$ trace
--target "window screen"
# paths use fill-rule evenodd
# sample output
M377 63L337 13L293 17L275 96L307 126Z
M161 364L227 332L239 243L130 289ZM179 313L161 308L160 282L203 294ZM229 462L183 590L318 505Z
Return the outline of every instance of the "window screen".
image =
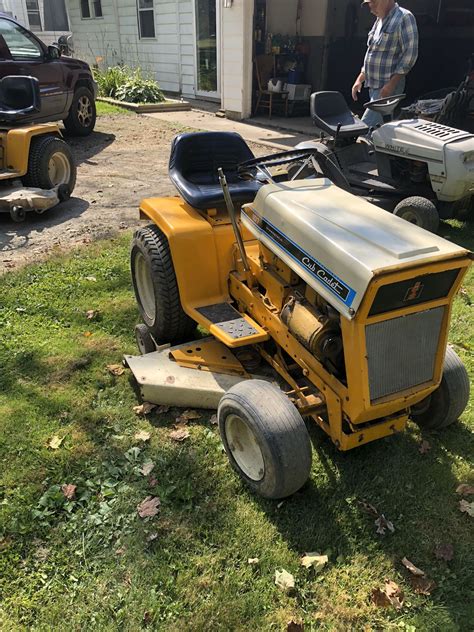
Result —
M153 4L153 0L138 0L138 11L139 29L139 33L141 38L151 38L155 37L154 11Z
M80 0L81 4L81 14L82 18L90 18L91 16L89 2L89 0Z
M29 24L31 30L42 31L40 13L39 9L38 0L26 0L26 4Z

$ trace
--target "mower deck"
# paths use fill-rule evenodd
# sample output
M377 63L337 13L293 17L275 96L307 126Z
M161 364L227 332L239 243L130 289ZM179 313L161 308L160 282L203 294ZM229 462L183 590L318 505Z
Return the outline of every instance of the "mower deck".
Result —
M143 400L154 404L211 409L216 409L222 396L233 386L250 378L269 379L261 376L249 375L234 355L221 343L211 337L172 347L165 345L156 351L139 356L124 355L124 361L131 370L139 387Z

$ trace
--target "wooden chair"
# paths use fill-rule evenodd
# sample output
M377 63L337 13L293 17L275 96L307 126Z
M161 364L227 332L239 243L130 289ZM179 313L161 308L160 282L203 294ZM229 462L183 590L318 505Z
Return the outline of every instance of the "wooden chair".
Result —
M274 75L274 60L273 55L258 55L255 59L255 64L257 83L257 97L254 114L261 108L268 111L269 117L271 119L274 105L283 105L284 113L288 117L288 91L274 92L268 90L268 82Z

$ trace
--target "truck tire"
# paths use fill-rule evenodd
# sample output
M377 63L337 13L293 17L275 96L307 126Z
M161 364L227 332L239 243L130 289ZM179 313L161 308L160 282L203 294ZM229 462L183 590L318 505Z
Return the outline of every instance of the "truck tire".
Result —
M468 374L464 365L459 357L452 348L448 346L446 351L442 379L439 387L427 398L411 409L411 419L423 429L434 430L443 429L456 421L466 408L469 398L470 386Z
M300 414L284 393L275 386L262 380L248 380L235 385L222 397L218 409L218 421L221 438L226 452L232 466L251 489L263 497L274 499L287 497L299 490L308 479L311 468L311 445L308 432Z
M76 166L70 149L66 142L56 136L48 135L36 136L31 140L27 173L22 179L24 186L45 189L51 189L57 186L60 187L60 195L61 201L69 197L73 192L76 180Z
M435 206L432 202L425 198L417 196L412 196L401 201L394 209L393 214L421 227L430 232L437 233L439 226L439 215Z
M131 276L138 307L143 320L150 331L157 344L183 342L191 336L197 324L184 312L181 304L178 286L167 238L156 225L151 224L136 231L133 237L131 251Z
M94 128L96 120L96 106L92 92L87 87L80 87L75 90L70 110L67 118L63 120L64 125L66 129L71 135L84 136L91 134Z

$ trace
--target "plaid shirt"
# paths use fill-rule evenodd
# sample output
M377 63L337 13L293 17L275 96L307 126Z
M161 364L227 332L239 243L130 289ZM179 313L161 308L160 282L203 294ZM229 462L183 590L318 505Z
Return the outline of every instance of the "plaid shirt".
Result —
M418 56L418 32L415 18L411 12L396 4L391 12L383 19L377 18L368 36L367 49L362 70L365 74L365 86L374 89L378 89L385 85L394 74L406 75L414 65Z

